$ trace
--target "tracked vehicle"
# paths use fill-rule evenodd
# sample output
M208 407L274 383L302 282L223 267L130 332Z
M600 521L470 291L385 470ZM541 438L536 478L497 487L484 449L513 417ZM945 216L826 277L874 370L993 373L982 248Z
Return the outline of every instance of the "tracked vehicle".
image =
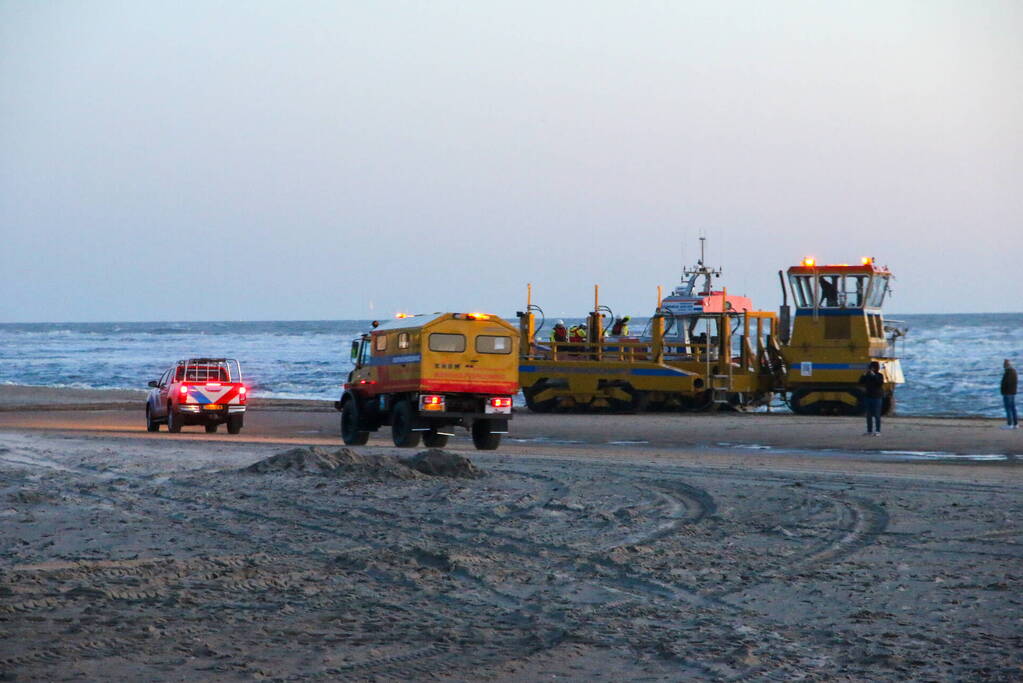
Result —
M904 380L896 353L896 342L906 331L884 321L881 310L892 274L869 259L857 266L843 265L816 266L810 259L790 269L788 282L782 277L784 305L778 313L754 309L751 300L711 287L720 271L705 266L702 245L698 266L683 271L683 283L662 299L659 288L656 309L643 333L632 338L608 335L607 307L599 304L599 289L594 287L594 308L586 317L587 340L584 344L537 340L536 317L543 309L532 304L532 289L528 287L526 311L518 312L522 354L518 374L527 406L536 413L557 410L636 412L647 410L710 410L726 407L739 410L771 402L772 397L781 396L797 414L859 414L863 409L858 379L871 361L879 361L886 378L885 413L894 409L894 388ZM788 304L789 287L794 296L795 316Z

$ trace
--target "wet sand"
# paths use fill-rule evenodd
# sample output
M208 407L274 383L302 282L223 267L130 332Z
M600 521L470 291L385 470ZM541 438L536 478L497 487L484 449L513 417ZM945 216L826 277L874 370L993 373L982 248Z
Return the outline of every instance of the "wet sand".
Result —
M942 455L1023 457L1023 430L1003 431L999 419L902 417L884 418L882 437L864 437L864 419L848 417L806 417L780 413L658 414L623 415L535 414L520 409L511 422L511 433L503 446L519 451L543 448L612 446L642 452L652 449L700 449L791 452L816 451L898 456L927 455L940 460ZM0 386L0 429L28 429L164 439L167 434L147 434L144 428L145 392L109 391ZM241 436L208 435L199 427L189 427L173 438L339 445L339 415L330 401L253 399ZM391 446L387 427L371 436L370 446Z
M25 680L325 678L343 680L610 680L641 679L1017 680L1022 676L1023 470L1019 466L1023 433L999 431L997 420L890 419L881 438L862 437L859 419L758 415L517 415L501 451L481 454L461 435L446 450L468 457L486 475L477 479L402 474L386 430L353 452L377 464L333 470L239 470L297 446L339 447L337 414L328 403L255 402L241 435L145 433L140 394L0 387L0 674Z

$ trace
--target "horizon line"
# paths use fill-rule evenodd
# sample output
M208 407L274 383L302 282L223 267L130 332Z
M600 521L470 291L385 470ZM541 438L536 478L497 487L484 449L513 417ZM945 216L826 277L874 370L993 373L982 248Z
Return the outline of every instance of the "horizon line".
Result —
M331 322L389 320L389 317L343 318L273 319L269 318L261 319L228 319L154 320L74 320L52 321L31 320L27 321L0 321L0 325L48 324L54 325L69 324L158 324L187 323L239 323L272 322ZM946 313L932 312L910 313L892 313L891 316L954 315L1023 315L1023 311L1002 311L996 312L982 311L980 312L954 312ZM650 317L633 315L632 319L641 319ZM502 316L506 319L513 319L518 316ZM557 315L548 317L573 317L571 316ZM578 316L580 320L586 316Z

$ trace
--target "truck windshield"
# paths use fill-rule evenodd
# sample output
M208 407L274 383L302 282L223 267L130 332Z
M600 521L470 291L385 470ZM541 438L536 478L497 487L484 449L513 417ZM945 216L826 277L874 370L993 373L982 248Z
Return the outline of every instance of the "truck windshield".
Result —
M864 306L866 302L866 293L869 276L865 275L861 275L849 274L844 277L844 290L842 294L842 302L845 307L854 308L859 308Z
M868 288L871 278L865 274L838 274L827 273L818 275L790 275L790 281L795 303L798 308L808 308L816 306L823 308L860 308L866 306L880 306L880 301L874 303L874 296L878 294L883 298L883 281L878 285L879 278L875 278L873 288L868 295Z

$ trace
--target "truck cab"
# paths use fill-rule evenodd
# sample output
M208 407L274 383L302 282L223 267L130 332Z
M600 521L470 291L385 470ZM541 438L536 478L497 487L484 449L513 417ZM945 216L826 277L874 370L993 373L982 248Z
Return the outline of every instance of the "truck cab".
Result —
M365 445L369 433L390 425L394 444L399 447L415 447L422 441L429 447L444 447L456 426L470 430L476 449L496 450L512 416L512 397L518 390L518 340L516 328L497 316L481 313L438 313L429 315L403 316L376 326L352 342L351 356L354 367L335 406L341 413L341 435L345 445Z
M897 354L897 343L907 331L897 326L897 321L885 321L882 308L891 290L892 273L885 267L877 266L872 259L865 258L858 264L818 265L810 258L788 269L788 283L795 309L790 340L782 349L786 367L785 385L792 411L802 414L857 414L863 411L862 394L857 381L872 361L877 361L885 378L885 398L883 411L887 414L893 410L895 387L905 381Z

